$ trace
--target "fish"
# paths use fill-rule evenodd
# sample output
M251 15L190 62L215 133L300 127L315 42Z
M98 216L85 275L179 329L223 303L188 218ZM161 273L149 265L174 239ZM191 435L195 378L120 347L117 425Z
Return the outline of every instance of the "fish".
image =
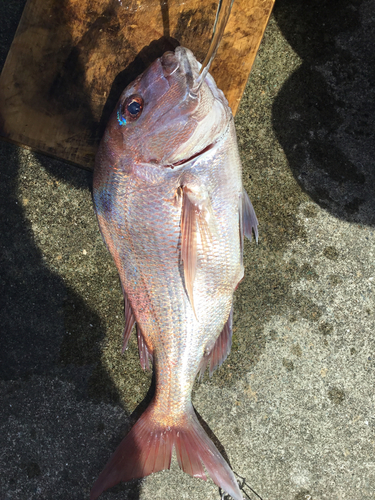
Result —
M172 454L175 450L180 468L192 476L206 480L205 469L214 482L235 500L242 500L242 495L233 472L199 422L192 405L191 394L195 379L208 369L210 374L223 363L230 351L232 339L233 293L244 275L243 254L245 236L251 240L253 232L258 241L258 222L254 209L242 183L242 170L232 112L225 97L207 70L216 50L211 51L208 61L201 65L188 48L180 46L156 60L124 90L110 118L96 156L93 183L93 199L100 231L117 267L124 295L125 323L123 338L123 352L127 346L132 329L135 324L142 369L153 367L155 378L155 391L152 401L119 445L93 486L90 499L96 500L103 491L121 482L144 477L152 473L170 468Z

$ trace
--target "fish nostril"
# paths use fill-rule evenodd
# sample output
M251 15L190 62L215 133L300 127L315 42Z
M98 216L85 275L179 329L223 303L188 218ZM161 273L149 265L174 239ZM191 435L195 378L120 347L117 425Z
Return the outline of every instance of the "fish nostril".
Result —
M179 67L178 59L177 59L175 54L173 52L169 51L165 53L164 53L162 57L161 58L161 62L163 70L164 76L167 77L174 73Z

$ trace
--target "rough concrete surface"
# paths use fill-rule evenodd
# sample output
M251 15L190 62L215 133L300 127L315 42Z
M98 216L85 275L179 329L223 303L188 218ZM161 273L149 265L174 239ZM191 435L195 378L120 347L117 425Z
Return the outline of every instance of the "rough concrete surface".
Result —
M194 391L193 401L209 432L237 474L245 479L244 498L268 500L367 500L375 498L375 404L374 389L375 264L374 118L375 0L277 0L236 120L246 186L260 221L259 245L246 243L246 276L236 293L233 352L210 381L207 377ZM139 368L135 338L124 356L120 355L123 320L122 298L117 273L100 237L91 202L91 173L5 143L0 143L1 188L0 397L0 500L87 500L91 485L128 428L132 418L140 412L152 379ZM215 484L194 479L181 472L174 460L171 471L162 471L143 480L115 487L102 495L103 500L137 499L144 500L221 500ZM1 1L0 57L3 64L22 11L24 0Z

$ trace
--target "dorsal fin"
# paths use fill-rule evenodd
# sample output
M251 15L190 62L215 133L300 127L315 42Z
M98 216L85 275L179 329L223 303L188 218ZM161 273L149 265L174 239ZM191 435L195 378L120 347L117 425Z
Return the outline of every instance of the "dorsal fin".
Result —
M252 238L252 233L254 230L255 239L258 244L258 221L256 216L255 211L248 195L244 188L243 190L242 201L242 215L243 233L251 242Z
M222 331L216 341L213 347L208 354L203 357L200 365L199 374L199 380L201 380L208 365L209 365L209 373L210 377L217 368L220 367L227 357L230 352L232 343L232 335L233 313L233 306L232 306L228 319L225 324Z

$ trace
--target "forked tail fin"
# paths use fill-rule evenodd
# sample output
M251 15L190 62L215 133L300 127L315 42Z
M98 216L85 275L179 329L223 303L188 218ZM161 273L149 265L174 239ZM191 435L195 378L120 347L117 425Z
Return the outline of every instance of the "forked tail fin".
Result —
M120 444L99 476L91 491L90 500L96 500L102 492L120 482L144 477L154 472L170 468L173 447L176 451L178 463L181 469L192 476L206 480L203 464L214 482L226 492L230 494L234 500L243 500L238 484L232 471L216 447L207 435L197 419L192 406L189 412L178 426L170 427L163 426L155 418L152 404L143 414Z

